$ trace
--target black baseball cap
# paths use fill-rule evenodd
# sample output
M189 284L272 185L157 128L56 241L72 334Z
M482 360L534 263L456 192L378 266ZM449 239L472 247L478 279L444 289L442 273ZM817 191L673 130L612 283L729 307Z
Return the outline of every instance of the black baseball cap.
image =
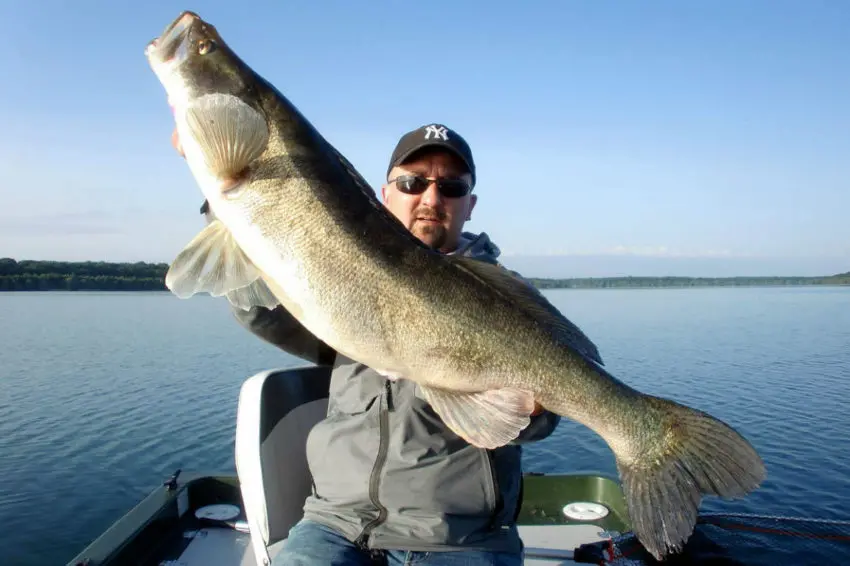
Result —
M463 161L472 177L472 185L474 186L476 181L475 166L472 154L469 145L461 135L444 125L437 123L432 123L420 127L404 134L401 138L392 154L387 171L388 176L393 167L400 165L414 153L424 148L433 147L444 148L457 156Z

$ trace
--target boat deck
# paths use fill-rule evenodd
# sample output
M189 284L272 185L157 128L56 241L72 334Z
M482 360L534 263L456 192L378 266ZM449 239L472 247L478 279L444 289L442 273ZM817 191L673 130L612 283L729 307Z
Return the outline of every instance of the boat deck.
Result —
M156 563L160 566L263 566L257 564L251 546L249 534L231 527L200 527L186 530L182 534L182 540L174 541L161 551L152 563ZM581 544L605 538L603 529L592 525L575 525L567 528L556 526L521 526L520 532L526 547L527 554L524 564L528 566L550 566L575 564L571 559L573 549ZM283 543L279 543L270 549L270 553L275 553L281 548Z
M263 566L256 563L236 477L199 474L183 474L178 481L177 475L154 491L67 564L71 566L111 566L115 564L139 566ZM616 482L602 477L584 474L548 476L529 474L524 479L524 498L518 521L518 528L526 548L525 564L529 566L548 566L572 564L573 551L583 544L607 539L610 533L626 530L624 503ZM592 513L593 502L602 504L608 512L593 519ZM209 511L222 506L233 511L225 517ZM275 555L286 541L281 541L268 550Z
M249 534L229 528L213 527L205 527L195 530L190 530L183 533L185 545L174 545L170 554L158 563L162 566L257 566L251 546Z

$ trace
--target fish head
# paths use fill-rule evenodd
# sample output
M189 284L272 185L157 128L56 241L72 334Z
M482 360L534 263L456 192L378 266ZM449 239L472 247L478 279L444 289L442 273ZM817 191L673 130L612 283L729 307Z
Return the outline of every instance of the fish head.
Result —
M148 43L145 52L149 64L166 91L172 110L179 111L195 100L208 94L225 94L235 96L245 101L252 99L251 86L254 82L253 72L229 47L221 37L214 26L204 21L194 12L184 11L168 25L160 36Z
M160 36L147 44L145 54L152 70L166 91L184 157L210 205L220 218L221 199L227 198L238 204L240 195L249 187L251 165L264 155L269 139L269 126L259 87L260 79L222 39L214 26L206 22L193 12L185 11L166 27Z

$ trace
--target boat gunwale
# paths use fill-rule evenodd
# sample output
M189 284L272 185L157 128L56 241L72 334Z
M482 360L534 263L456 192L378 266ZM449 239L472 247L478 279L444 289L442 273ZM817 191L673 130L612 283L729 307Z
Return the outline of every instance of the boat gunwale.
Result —
M235 477L232 473L183 472L179 471L154 488L141 500L115 521L104 531L89 543L75 556L67 562L65 566L96 566L110 564L115 559L158 521L165 519L171 514L176 524L180 519L178 498L200 482L210 480L232 485Z

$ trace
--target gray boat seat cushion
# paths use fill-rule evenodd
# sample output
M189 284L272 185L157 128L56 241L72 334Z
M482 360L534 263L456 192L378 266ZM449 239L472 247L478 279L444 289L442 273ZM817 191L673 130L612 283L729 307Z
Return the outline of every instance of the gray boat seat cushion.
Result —
M302 368L261 372L247 379L241 387L237 412L235 447L236 466L253 548L259 565L270 564L269 547L285 539L290 529L302 516L304 503L312 488L312 479L307 465L305 448L307 436L314 425L326 416L331 372L332 368L325 366L311 366Z

